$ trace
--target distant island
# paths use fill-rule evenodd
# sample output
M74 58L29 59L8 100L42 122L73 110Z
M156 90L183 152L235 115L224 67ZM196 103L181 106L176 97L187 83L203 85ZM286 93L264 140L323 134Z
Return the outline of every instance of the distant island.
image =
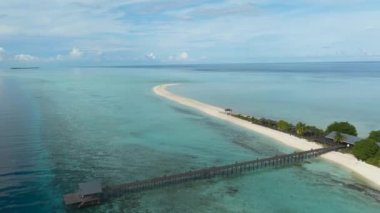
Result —
M38 69L41 67L10 67L10 69Z

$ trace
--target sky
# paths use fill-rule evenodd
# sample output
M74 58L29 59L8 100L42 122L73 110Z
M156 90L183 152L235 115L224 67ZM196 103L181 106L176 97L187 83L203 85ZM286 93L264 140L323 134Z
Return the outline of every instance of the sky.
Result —
M154 64L231 63L280 62L329 61L380 61L380 0L374 0L122 0L0 0L0 64L60 64L103 65Z

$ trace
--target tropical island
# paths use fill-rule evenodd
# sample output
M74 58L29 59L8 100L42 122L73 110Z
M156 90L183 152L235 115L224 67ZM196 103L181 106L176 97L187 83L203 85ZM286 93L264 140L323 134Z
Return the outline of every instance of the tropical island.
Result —
M283 120L276 121L264 118L258 118L233 112L232 109L219 107L211 105L192 99L174 94L167 90L167 87L178 84L165 84L156 86L152 89L154 93L165 98L186 106L190 107L209 115L229 122L239 126L256 132L276 140L284 144L303 151L314 149L318 149L327 146L338 143L344 143L349 147L343 152L331 152L321 155L322 158L330 161L346 168L358 174L367 180L368 184L380 190L380 170L379 165L380 147L379 140L380 131L372 131L366 139L357 138L357 129L351 124L347 122L335 122L329 125L325 130L299 122L295 125Z
M346 153L351 153L358 159L373 165L380 167L380 130L376 131L371 131L368 137L364 139L357 137L357 131L355 126L346 121L344 122L334 122L331 124L324 130L314 126L299 122L295 125L285 120L278 120L278 121L265 118L258 118L251 116L233 113L231 109L227 108L225 112L232 116L260 125L290 134L311 141L319 143L323 145L331 145L331 143L345 143L350 148L343 151Z
M15 70L21 70L34 69L38 69L41 67L36 67L32 66L34 67L10 67L10 69Z

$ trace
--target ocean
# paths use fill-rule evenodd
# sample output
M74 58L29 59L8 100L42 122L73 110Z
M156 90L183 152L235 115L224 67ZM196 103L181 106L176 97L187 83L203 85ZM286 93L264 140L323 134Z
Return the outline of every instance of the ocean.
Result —
M62 195L76 190L79 182L100 178L104 185L116 184L216 165L271 156L296 151L272 139L208 116L155 95L151 90L156 85L167 83L181 83L170 88L172 92L218 106L231 108L237 112L275 119L283 119L293 122L301 121L323 128L333 121L349 121L356 126L361 137L367 137L369 130L380 130L380 97L380 63L370 62L345 63L234 64L222 65L153 66L137 67L54 67L35 70L0 69L0 212L323 212L378 212L380 208L380 192L367 187L364 181L358 175L325 161L317 159L303 164L285 168L260 171L237 177L206 180L179 185L133 194L96 206L79 210L66 209L62 202Z

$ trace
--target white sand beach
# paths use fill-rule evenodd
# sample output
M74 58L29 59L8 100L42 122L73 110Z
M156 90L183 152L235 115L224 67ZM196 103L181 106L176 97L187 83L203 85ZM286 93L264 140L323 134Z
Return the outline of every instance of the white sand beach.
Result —
M177 84L166 84L153 87L153 92L158 95L178 103L198 110L209 115L210 115L229 122L244 128L251 130L269 137L281 142L284 144L303 151L313 149L322 148L319 144L278 131L265 127L228 115L224 112L224 108L214 106L204 103L188 98L179 96L172 93L167 90L167 87L172 86ZM380 168L368 164L358 160L352 154L345 154L338 152L331 152L321 156L321 157L344 167L356 173L364 178L369 185L380 190Z

